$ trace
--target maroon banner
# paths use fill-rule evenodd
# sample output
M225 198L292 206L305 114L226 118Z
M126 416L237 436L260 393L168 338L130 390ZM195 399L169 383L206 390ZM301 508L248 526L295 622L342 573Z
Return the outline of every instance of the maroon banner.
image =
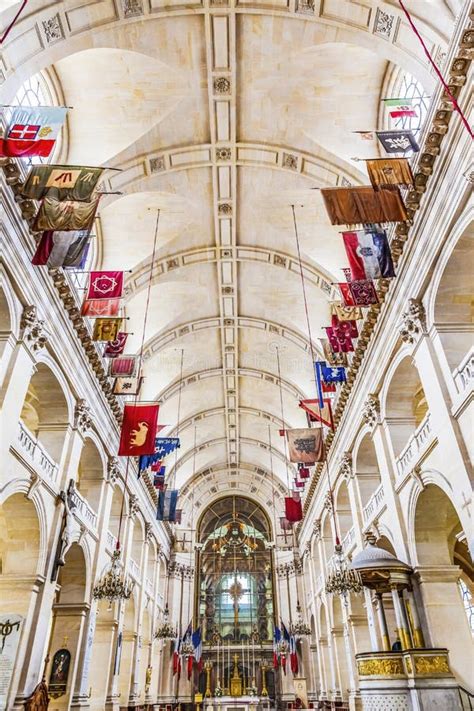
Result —
M138 456L142 455L153 454L155 449L155 440L159 408L159 404L148 404L139 403L135 404L125 404L124 409L120 442L118 454L121 456Z
M114 341L110 341L106 344L103 355L106 357L113 358L122 354L124 350L128 337L128 333L123 332L119 332L116 339Z
M302 508L301 499L299 494L295 494L290 497L285 497L285 516L288 521L292 523L300 521L303 519L303 515Z

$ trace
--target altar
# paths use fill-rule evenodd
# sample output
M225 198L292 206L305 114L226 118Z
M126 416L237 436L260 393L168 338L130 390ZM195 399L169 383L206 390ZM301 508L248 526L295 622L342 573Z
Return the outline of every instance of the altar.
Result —
M204 707L205 711L262 711L271 707L268 698L261 699L261 698L253 696L242 696L238 697L228 696L221 696L223 697L206 700Z

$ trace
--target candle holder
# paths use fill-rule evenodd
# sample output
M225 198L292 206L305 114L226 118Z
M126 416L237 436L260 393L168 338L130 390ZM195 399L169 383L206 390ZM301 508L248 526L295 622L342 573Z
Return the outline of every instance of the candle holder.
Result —
M204 667L206 674L206 683L205 698L209 698L212 696L211 687L211 678L212 662L209 660L207 660L204 665Z
M268 668L266 664L261 664L262 683L262 687L261 696L264 697L268 697L268 690L266 686L266 673L269 667Z

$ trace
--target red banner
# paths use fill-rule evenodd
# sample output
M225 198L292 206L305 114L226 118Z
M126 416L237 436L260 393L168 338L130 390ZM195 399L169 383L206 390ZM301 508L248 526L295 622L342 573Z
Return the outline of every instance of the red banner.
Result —
M90 274L88 294L87 295L87 299L100 299L119 298L122 296L123 286L123 271L92 271Z
M155 449L155 440L159 408L159 404L146 404L139 403L135 404L125 404L123 418L118 456L138 456L142 455L153 454Z
M290 497L285 497L285 513L286 519L290 522L296 522L301 521L303 517L301 500L299 494L298 494L296 499L294 495Z

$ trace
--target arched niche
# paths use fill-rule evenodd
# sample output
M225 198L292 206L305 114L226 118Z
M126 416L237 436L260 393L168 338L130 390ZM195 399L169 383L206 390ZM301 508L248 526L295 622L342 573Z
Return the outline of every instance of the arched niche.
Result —
M334 554L334 550L335 542L333 529L331 521L331 515L327 511L321 522L321 538L323 546L326 562L330 560Z
M338 526L338 532L342 543L351 528L353 524L348 487L345 481L343 479L338 488L335 497L335 507Z
M417 499L413 523L413 532L417 564L417 575L429 634L433 646L449 648L451 667L463 685L470 687L472 680L471 664L473 648L472 634L463 599L461 581L474 593L473 562L467 547L466 533L463 529L457 512L452 502L443 490L434 484L429 484L422 490Z
M118 537L120 528L120 534L123 538L125 517L127 516L128 510L126 496L124 500L124 493L120 486L116 485L113 490L108 529L112 535L116 538Z
M13 612L26 615L31 602L32 580L38 571L38 564L40 552L40 525L36 509L33 503L22 494L18 493L7 498L0 507L0 612Z
M65 565L59 569L58 582L59 589L58 600L59 604L78 604L86 601L86 593L87 571L84 552L81 546L74 542L65 557Z
M392 376L387 392L385 403L385 417L389 430L395 457L399 456L418 426L422 423L428 412L428 406L426 398L417 368L413 363L411 357L408 356L402 359Z
M354 470L356 475L362 508L364 509L372 495L373 495L381 483L379 468L373 440L371 434L367 433L363 438L354 457Z
M30 381L21 412L20 418L30 433L34 436L56 463L60 462L66 432L69 422L69 413L67 400L60 383L50 368L44 363L39 363Z
M451 254L441 277L436 293L434 308L434 322L442 344L451 371L458 367L472 347L472 335L474 330L473 287L472 277L474 261L474 223L471 223L457 242Z
M135 517L133 529L132 541L131 550L131 558L139 568L141 564L144 540L144 530L143 525L139 517Z
M78 466L77 479L77 487L80 493L96 513L99 511L100 502L104 478L104 465L96 445L91 439L86 438L81 454Z
M0 358L2 357L6 346L13 330L13 325L12 316L9 303L4 290L0 285Z

